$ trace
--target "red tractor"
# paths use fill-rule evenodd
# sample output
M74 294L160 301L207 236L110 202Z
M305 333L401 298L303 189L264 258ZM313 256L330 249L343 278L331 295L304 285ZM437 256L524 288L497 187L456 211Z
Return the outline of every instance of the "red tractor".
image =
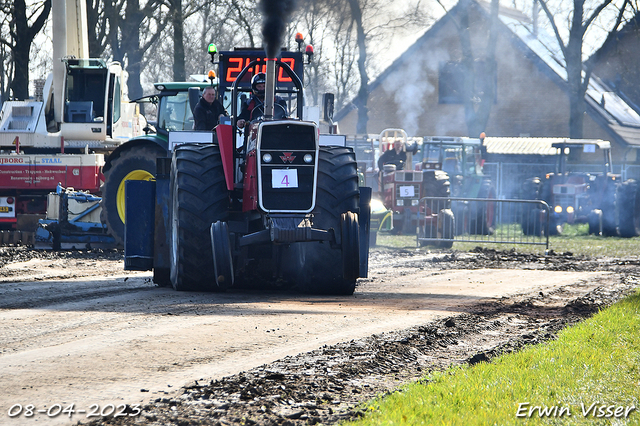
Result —
M253 286L266 283L295 287L306 293L350 295L354 292L357 277L367 277L370 188L359 188L356 160L353 150L344 146L323 146L317 123L302 120L303 103L301 74L302 55L289 55L287 60L265 58L263 51L237 50L220 53L219 65L220 93L223 102L230 105L231 124L220 124L211 132L169 132L171 159L159 159L156 181L128 181L126 192L125 269L154 270L154 281L161 285L171 285L177 290L220 291L239 283ZM266 87L263 113L244 127L244 138L239 137L237 126L240 99L251 91L251 75L266 72ZM276 93L285 100L293 116L275 106ZM207 138L206 144L188 142Z
M407 155L406 164L409 169L398 170L395 165L384 165L381 174L382 199L386 207L393 210L393 221L395 233L413 234L417 232L422 236L428 238L442 238L448 240L453 240L454 218L451 209L449 176L443 170L423 169L419 163L415 171L411 169L413 154L417 153L418 144L414 143L409 148L407 134L401 129L387 129L381 133L379 140L380 151L383 153L394 148L396 144L401 144L405 147ZM442 199L425 202L421 202L422 197L441 197ZM444 246L451 247L451 242L444 242Z
M621 176L613 173L610 142L597 140L566 139L552 145L558 152L555 172L546 174L543 178L536 177L524 181L521 198L546 201L552 211L548 212L549 224L545 223L547 212L533 206L522 214L521 222L523 233L530 235L541 235L548 227L550 235L562 233L564 223L589 223L589 234L602 234L606 236L614 236L631 237L640 235L640 194L637 182L632 179L622 182ZM579 153L584 156L600 156L601 172L580 172L568 171L568 158Z

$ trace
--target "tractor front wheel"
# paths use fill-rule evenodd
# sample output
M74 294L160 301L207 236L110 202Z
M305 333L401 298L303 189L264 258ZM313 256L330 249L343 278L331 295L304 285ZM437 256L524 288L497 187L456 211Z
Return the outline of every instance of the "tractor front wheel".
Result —
M357 166L353 150L349 148L330 146L320 148L318 162L316 200L313 223L314 228L333 231L341 244L333 247L329 242L312 242L294 243L283 249L281 267L285 279L293 282L301 292L317 294L352 295L355 289L357 275L354 263L346 268L337 265L343 265L344 251L355 252L356 239L348 234L354 232L354 224L348 225L349 221L357 225L357 221L347 220L346 225L342 218L346 212L358 212L359 196ZM344 237L346 231L348 240L343 242Z
M213 276L215 270L210 232L212 223L226 220L228 215L229 199L219 147L211 144L186 144L178 147L173 154L171 170L171 197L170 272L171 283L176 290L185 291L213 291L220 290Z

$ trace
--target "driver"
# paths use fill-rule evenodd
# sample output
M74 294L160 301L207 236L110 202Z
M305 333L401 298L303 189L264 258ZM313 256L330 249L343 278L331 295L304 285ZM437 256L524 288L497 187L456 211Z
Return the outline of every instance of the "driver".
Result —
M245 126L246 122L255 119L264 114L264 103L266 79L265 73L258 73L252 77L251 84L252 92L252 96L243 104L241 112L238 116L237 127L242 128ZM275 95L275 103L274 107L278 108L282 107L282 111L286 111L286 102L281 98Z
M378 161L378 169L382 172L384 164L393 164L396 166L396 170L400 170L404 169L407 158L404 142L403 140L396 140L393 145L394 145L393 149L389 149L384 152L380 157Z

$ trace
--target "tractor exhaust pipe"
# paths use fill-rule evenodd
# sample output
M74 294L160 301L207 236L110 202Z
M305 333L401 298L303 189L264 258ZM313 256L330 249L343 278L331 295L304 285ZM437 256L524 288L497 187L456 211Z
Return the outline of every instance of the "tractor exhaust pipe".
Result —
M264 115L267 120L273 119L274 114L275 94L275 85L276 63L276 58L266 58L266 74Z

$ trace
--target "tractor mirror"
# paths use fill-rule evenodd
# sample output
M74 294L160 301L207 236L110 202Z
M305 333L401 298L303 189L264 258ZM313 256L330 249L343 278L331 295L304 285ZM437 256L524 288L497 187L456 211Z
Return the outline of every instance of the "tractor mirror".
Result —
M330 93L325 93L323 96L323 112L324 116L323 117L325 121L329 122L333 122L334 104L334 94Z
M200 88L196 87L190 87L188 90L189 105L191 110L192 114L201 97L201 93Z

